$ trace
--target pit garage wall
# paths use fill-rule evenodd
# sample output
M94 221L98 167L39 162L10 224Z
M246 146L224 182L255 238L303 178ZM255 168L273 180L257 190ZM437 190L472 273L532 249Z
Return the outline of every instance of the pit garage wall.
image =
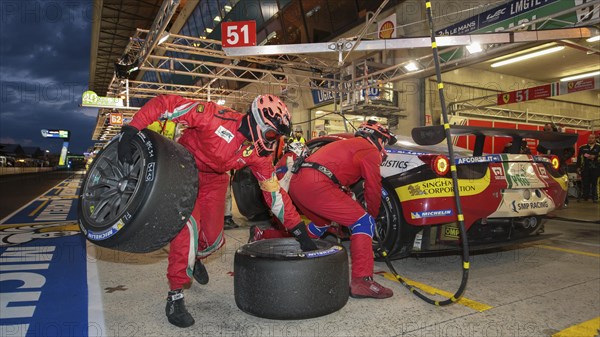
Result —
M545 83L524 78L500 74L473 68L462 68L442 74L446 103L465 101L499 93L537 86ZM507 109L576 117L590 120L599 118L599 110L598 103L600 94L596 91L587 91L560 96L555 99L546 99L534 100L522 103L501 106ZM470 126L508 128L515 129L542 130L544 126L523 121L508 121L487 119L480 117L460 117L451 119L451 124L455 123ZM431 114L434 125L438 124L441 119L441 110L435 77L429 77L426 84L425 105L426 113ZM504 138L497 138L492 142L486 144L483 152L492 153L501 153L508 139ZM579 134L579 138L575 148L585 144L590 131L582 128L567 127L565 132L575 132ZM461 137L454 142L458 146L472 148L474 137ZM536 153L537 141L528 140L528 145L532 153ZM483 101L475 100L471 103L481 102Z
M535 81L525 78L501 74L474 68L461 68L441 74L444 84L444 91L447 104L469 100L474 100L469 103L477 105L478 101L473 99L490 95L533 87L547 83ZM599 105L600 93L596 91L586 91L558 96L556 98L535 100L514 104L502 105L501 107L506 109L580 118L590 120L599 118ZM426 104L426 112L431 114L434 122L440 120L441 110L435 77L430 77L427 81Z

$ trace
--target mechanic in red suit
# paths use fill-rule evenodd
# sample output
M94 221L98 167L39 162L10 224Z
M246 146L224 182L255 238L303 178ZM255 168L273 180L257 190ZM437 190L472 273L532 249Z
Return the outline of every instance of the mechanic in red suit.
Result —
M224 200L229 181L227 171L248 166L258 180L265 199L274 214L288 230L296 236L303 250L317 250L315 243L309 239L305 226L286 192L280 188L274 169L271 156L278 138L291 132L291 117L286 106L278 97L271 95L260 95L255 98L248 112L243 114L211 102L194 101L176 95L165 95L153 98L138 111L130 124L123 127L118 146L118 155L121 162L132 163L131 139L142 129L157 120L169 120L186 125L187 129L178 141L194 155L198 171L199 189L192 215L182 230L171 242L168 260L167 278L170 288L167 299L166 314L170 323L179 327L188 327L194 324L194 319L186 309L183 298L183 286L189 282L192 276L201 284L208 283L208 274L200 259L207 257L223 245Z
M325 234L332 221L349 228L351 232L351 241L350 248L352 259L352 274L350 296L357 298L387 298L393 295L392 290L384 287L373 280L374 258L372 248L372 240L375 228L375 219L379 213L382 186L381 182L380 165L387 155L384 145L396 143L395 136L379 123L371 120L360 125L356 133L357 137L334 142L327 145L305 159L299 171L292 176L289 188L289 193L298 209L311 221L307 226L311 237L318 238ZM364 178L364 193L367 211L347 192L348 187L356 183ZM251 228L250 237L252 241L259 239L276 237L271 231L254 228L254 233Z
M305 143L297 142L290 143L287 143L282 146L282 154L275 166L276 174L280 185L286 192L289 191L289 186L292 175L291 169L294 161L299 156L307 156L309 150ZM271 223L272 228L262 229L255 225L252 225L249 229L250 233L248 243L264 239L282 238L292 236L281 224L278 219L272 219Z

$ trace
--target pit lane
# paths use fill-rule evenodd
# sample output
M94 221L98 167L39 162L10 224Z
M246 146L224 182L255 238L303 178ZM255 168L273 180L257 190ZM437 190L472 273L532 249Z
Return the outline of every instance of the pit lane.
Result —
M209 284L202 286L195 283L186 292L186 303L197 323L189 329L174 329L166 320L164 309L167 286L165 275L167 264L167 248L148 254L132 254L101 248L87 243L88 326L90 336L362 336L559 336L561 331L585 322L593 329L597 323L600 310L600 211L597 204L572 202L567 209L554 212L546 222L546 233L553 235L550 239L472 254L469 283L463 299L454 305L441 308L427 304L390 279L384 262L376 262L377 280L395 291L394 297L384 300L352 299L339 311L323 317L305 320L277 321L254 317L241 312L235 305L233 290L233 259L235 250L247 241L249 223L234 211L234 217L243 227L226 231L226 245L206 262L211 279ZM459 285L461 260L459 254L415 257L393 261L394 266L402 276L412 281L424 291L442 294L453 293ZM48 335L56 324L68 324L70 317L62 317L63 322L48 323L30 320L30 330L39 335ZM11 336L11 331L3 330L4 335ZM55 303L57 308L67 304Z
M238 229L226 231L227 245L208 260L207 265L211 280L207 286L193 284L186 292L186 303L197 324L190 328L174 332L167 322L163 314L167 249L150 254L135 255L98 248L89 255L97 260L102 290L123 286L128 290L103 293L107 332L114 335L247 336L511 336L552 336L567 328L598 317L600 310L600 225L596 222L566 221L562 218L546 220L546 233L554 234L551 239L473 254L469 282L464 299L455 305L441 308L427 304L411 294L390 276L384 262L377 262L375 268L377 281L393 289L396 295L388 300L352 299L340 311L321 318L293 321L279 321L257 318L241 312L235 305L233 293L233 259L235 250L246 242L248 223L238 215L236 219L244 226ZM416 282L425 291L451 295L459 285L461 273L461 259L459 255L446 255L403 259L392 262L402 276ZM600 220L593 204L573 204L568 211L590 217L586 220ZM135 312L125 309L132 306L139 308Z

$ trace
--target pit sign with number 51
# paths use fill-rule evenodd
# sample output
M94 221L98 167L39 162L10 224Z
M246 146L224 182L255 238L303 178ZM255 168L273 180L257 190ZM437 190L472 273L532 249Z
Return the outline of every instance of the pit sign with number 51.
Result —
M233 47L256 46L256 21L239 21L237 22L223 22L221 25L221 35L222 47L226 48L229 47Z

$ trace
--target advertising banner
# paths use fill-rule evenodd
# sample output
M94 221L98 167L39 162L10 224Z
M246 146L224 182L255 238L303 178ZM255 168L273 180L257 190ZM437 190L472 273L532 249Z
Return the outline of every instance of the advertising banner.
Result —
M556 82L539 86L497 94L497 105L501 105L522 102L531 100L540 99L577 92L589 90L599 89L600 76L596 76L565 82Z
M124 107L122 99L115 97L103 97L99 96L93 91L87 91L83 92L82 99L82 107L94 107L111 108L115 108Z
M381 39L386 39L395 38L397 37L396 30L396 15L395 13L387 17L382 20L378 21L378 38Z
M42 129L41 131L42 137L47 138L52 138L69 139L70 137L70 131L68 130L54 130Z

